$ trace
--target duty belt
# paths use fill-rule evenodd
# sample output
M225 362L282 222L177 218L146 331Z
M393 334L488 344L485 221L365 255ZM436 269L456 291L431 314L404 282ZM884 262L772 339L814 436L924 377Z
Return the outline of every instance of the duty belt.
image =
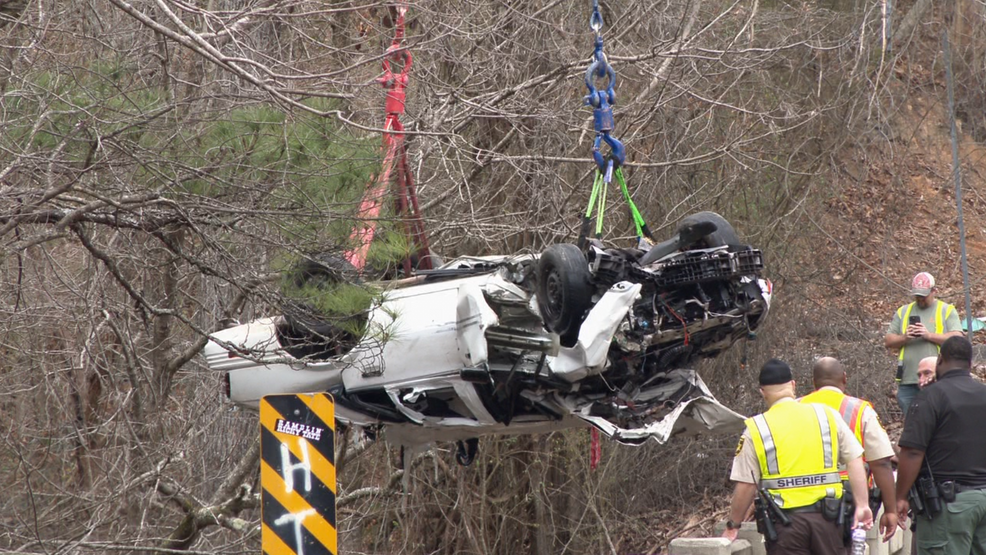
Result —
M955 491L958 493L969 491L982 491L986 490L986 485L978 486L972 486L964 485L959 483L955 483Z
M795 508L785 509L781 509L785 512L790 514L809 513L822 513L822 501L818 501L810 505Z

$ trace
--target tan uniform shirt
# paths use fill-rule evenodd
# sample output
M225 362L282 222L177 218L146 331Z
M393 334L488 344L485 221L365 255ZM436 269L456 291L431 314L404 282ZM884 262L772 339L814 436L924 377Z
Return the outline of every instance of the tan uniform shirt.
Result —
M867 461L874 461L893 456L895 453L892 443L887 433L880 423L878 416L874 409L870 406L866 406L863 412L861 423L863 430L863 440L864 456ZM830 386L826 386L819 389L823 390L827 389L843 393L841 389Z
M733 461L730 479L737 482L758 483L761 477L761 470L749 431L745 430L742 435ZM863 455L863 449L840 415L825 405L825 410L832 412L836 420L837 440L839 451L838 461L843 464ZM785 398L778 401L778 403L789 402L798 402L793 398Z

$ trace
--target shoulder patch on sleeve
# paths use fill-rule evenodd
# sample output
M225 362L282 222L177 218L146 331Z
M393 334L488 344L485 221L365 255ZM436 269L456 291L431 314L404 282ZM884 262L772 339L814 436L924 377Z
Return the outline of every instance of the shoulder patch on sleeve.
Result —
M737 446L735 453L735 456L739 456L740 452L741 452L745 442L745 435L741 435L740 439Z
M882 428L883 426L878 413L872 406L864 406L864 412L868 414L872 414L872 417L875 423Z

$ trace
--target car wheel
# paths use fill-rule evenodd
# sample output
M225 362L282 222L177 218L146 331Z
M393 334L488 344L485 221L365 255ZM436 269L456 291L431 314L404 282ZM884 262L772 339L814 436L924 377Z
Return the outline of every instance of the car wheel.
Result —
M744 245L736 232L730 223L720 215L714 212L709 211L705 211L686 216L679 223L677 227L678 234L687 228L703 222L712 222L716 227L715 231L704 236L703 241L708 248L733 245Z
M343 354L351 349L359 342L360 336L352 331L362 328L366 322L365 313L327 317L305 300L290 299L283 304L283 324L277 327L278 339L287 352L296 358L309 358L320 360ZM289 285L298 290L309 287L327 291L340 284L358 285L362 283L357 270L348 260L335 253L321 253L304 260L289 274Z
M306 259L293 269L291 277L294 286L300 288L306 286L322 287L334 285L338 283L352 283L357 284L361 283L360 273L349 261L339 254L331 253L318 253Z
M559 335L561 345L572 348L577 342L580 327L592 303L593 288L586 258L579 248L570 244L555 244L547 248L538 260L536 297L545 328Z
M467 467L473 463L478 453L479 438L469 438L469 439L457 441L456 456L456 460L460 466Z

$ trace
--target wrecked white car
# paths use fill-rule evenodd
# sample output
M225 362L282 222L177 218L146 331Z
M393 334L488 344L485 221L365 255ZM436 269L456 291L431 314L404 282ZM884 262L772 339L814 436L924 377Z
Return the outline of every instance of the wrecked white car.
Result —
M663 442L676 432L737 431L743 418L718 402L689 364L702 357L714 357L759 327L769 308L770 283L761 278L762 254L739 240L730 224L714 213L699 213L682 220L674 237L646 250L605 248L596 241L582 250L570 244L552 245L538 256L464 257L410 278L364 284L379 291L370 309L359 315L359 333L343 331L339 324L293 310L215 333L204 352L209 368L225 372L230 400L254 408L263 395L328 391L334 396L338 421L361 427L385 426L387 440L405 445L462 440L490 433L513 434L542 432L589 424L622 443ZM320 274L315 260L305 279ZM460 462L467 462L473 453L459 451Z

